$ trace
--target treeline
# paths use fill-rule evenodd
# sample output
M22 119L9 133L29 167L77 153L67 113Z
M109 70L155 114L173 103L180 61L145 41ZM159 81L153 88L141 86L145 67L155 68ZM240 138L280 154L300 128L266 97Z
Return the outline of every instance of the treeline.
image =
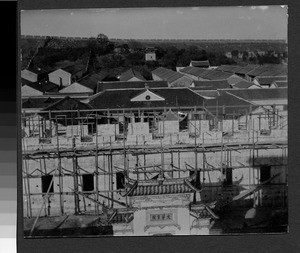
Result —
M55 67L62 61L74 63L80 62L89 63L88 72L98 72L104 70L110 74L116 76L120 74L129 68L137 69L147 79L151 79L151 71L160 66L175 70L178 67L188 66L191 60L199 61L208 60L211 66L217 66L226 64L235 64L239 61L250 63L262 64L267 63L280 63L280 58L270 55L250 57L245 53L242 59L231 58L227 58L223 52L210 52L196 45L188 45L183 48L170 45L160 46L155 46L156 61L146 61L145 58L146 49L145 45L137 41L132 40L124 43L111 42L105 34L99 34L97 38L91 38L84 44L76 44L71 41L61 41L57 39L48 38L44 41L44 45L39 47L38 53L31 62L31 65L37 66L43 68ZM31 48L27 42L20 46L28 57L24 60L29 60L35 49L36 44ZM236 49L233 54L239 51Z

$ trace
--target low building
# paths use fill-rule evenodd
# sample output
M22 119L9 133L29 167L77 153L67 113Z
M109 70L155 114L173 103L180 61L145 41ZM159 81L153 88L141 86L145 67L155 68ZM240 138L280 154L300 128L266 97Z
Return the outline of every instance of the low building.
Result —
M232 73L226 72L210 69L201 68L193 67L187 67L185 68L180 70L180 72L194 80L200 81L211 80L211 81L216 80L227 80L227 82L231 85L232 85L244 79Z
M270 87L271 88L287 88L288 86L288 82L286 81L273 81Z
M253 83L254 83L261 86L263 88L270 88L273 82L278 81L287 81L287 76L258 76L254 78Z
M243 81L240 81L233 85L232 87L236 89L253 89L262 88L261 86L256 84L252 82L249 82L245 80L241 80Z
M197 89L212 90L223 89L227 89L231 88L231 86L228 82L227 80L212 80L208 81L193 81L193 83L192 88Z
M114 89L112 90L119 89L135 89L152 88L161 88L165 87L166 88L168 87L168 83L165 81L133 81L123 82L120 81L116 82L98 82L97 91L97 92L101 92L105 90L109 90Z
M162 80L167 81L167 82L169 85L169 87L190 87L193 81L193 79L180 73L174 71L166 68L160 67L152 71L152 74L153 80L158 80L156 81Z
M149 47L146 49L145 56L145 60L148 61L156 61L157 59L156 60L156 55L155 48L153 47Z
M194 67L205 68L209 68L210 66L210 64L208 60L200 61L192 61L194 60L191 61L189 66Z
M59 91L60 93L69 94L78 94L76 93L83 95L92 95L94 92L94 90L87 87L79 83L75 82L70 85L64 88Z
M125 72L124 72L120 75L119 80L122 82L139 81L146 81L145 79L140 72L133 69L130 69Z
M45 69L37 68L30 67L32 68L23 69L21 72L21 78L25 79L31 82L36 82L49 79L48 78L48 73L50 72Z
M84 65L71 65L66 67L58 69L48 74L49 80L50 81L62 87L64 86L68 86L75 81L83 77L83 76L86 71L86 66Z
M21 96L24 97L29 97L42 96L46 93L53 92L58 92L59 88L57 85L49 81L39 81L41 82L36 82L30 83L32 82L27 82L22 86L21 91Z

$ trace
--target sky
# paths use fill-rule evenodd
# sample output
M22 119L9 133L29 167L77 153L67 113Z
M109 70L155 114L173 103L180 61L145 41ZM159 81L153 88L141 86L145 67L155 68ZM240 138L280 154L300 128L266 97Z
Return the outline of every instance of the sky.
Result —
M21 35L33 35L95 37L102 32L110 38L141 39L287 39L287 25L288 21L287 6L276 6L210 7L158 8L132 8L82 9L50 10L21 10Z

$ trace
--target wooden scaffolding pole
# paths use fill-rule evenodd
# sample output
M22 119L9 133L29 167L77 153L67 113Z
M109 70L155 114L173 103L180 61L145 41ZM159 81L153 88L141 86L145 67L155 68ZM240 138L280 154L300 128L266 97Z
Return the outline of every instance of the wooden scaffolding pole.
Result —
M78 192L78 170L77 166L78 164L77 157L75 156L72 157L73 163L73 176L74 188L75 192ZM75 193L74 194L75 211L75 215L76 214L80 212L79 200L79 196ZM75 139L74 136L72 140L74 142L72 143L74 150L75 148Z
M57 138L57 154L58 162L59 178L59 189L60 209L62 216L64 213L64 202L62 194L63 184L62 173L61 162L59 146L59 142L58 129L58 122L56 121Z
M98 117L97 114L95 118L96 124L95 123L96 127L95 131L96 135L96 144L95 161L95 165L96 185L95 189L96 193L96 201L97 201L95 205L96 205L96 215L99 215L99 194L98 196L99 190L99 180L98 159Z
M28 167L27 160L24 160L23 158L25 170L26 176L27 191L28 195L27 199L28 205L28 213L29 217L32 217L32 213L31 200L31 195L29 179L29 172ZM23 149L25 152L26 144L25 146L25 141L23 138Z

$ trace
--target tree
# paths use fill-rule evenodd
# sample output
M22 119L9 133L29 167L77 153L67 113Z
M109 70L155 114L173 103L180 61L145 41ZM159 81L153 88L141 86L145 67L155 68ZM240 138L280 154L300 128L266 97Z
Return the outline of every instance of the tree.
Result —
M239 53L239 51L237 50L232 50L231 53L232 57L238 57Z
M97 37L97 41L99 45L104 45L106 46L109 42L109 40L107 36L103 34L98 34Z

